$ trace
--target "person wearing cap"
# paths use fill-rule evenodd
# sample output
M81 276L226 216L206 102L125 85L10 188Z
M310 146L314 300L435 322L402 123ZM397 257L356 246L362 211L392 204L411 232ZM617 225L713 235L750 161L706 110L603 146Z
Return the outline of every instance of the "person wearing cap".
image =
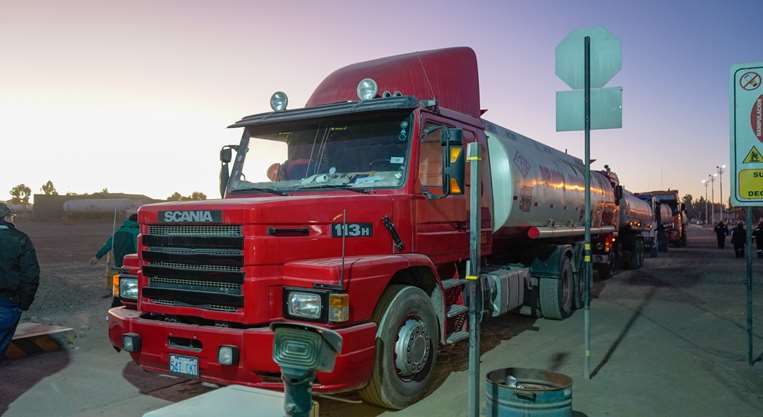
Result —
M13 223L15 213L4 203L0 202L0 361L4 358L5 351L11 342L20 318L22 310L28 310L32 303L39 284L39 266L34 246L28 236L17 229Z
M137 252L137 237L139 233L139 228L137 220L137 214L131 214L123 223L120 227L102 246L90 261L93 266L113 248L114 266L118 268L122 266L124 256L130 254Z

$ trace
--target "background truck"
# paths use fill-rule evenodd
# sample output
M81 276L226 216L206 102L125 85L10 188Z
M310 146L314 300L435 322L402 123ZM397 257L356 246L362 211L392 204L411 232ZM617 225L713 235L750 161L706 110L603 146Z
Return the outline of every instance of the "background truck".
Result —
M677 247L685 247L687 243L687 233L688 219L684 204L680 202L678 190L669 190L642 192L636 194L639 198L652 204L655 212L655 217L667 236L667 243L671 244ZM665 209L660 207L665 207L669 208L669 216L665 216ZM667 250L667 244L662 247L662 250ZM663 212L662 216L657 212Z
M415 402L428 391L440 346L468 339L465 275L469 255L468 190L480 186L482 271L478 304L484 316L497 316L520 309L551 319L564 319L582 305L584 189L583 161L481 118L476 56L470 48L450 48L384 58L343 67L324 79L303 108L287 109L287 96L280 91L271 97L272 112L247 116L229 127L242 129L241 143L221 149L221 200L143 205L139 212L141 233L136 263L129 262L135 285L119 285L134 303L109 310L109 335L113 345L128 352L146 370L200 378L209 382L282 389L279 367L272 361L272 322L316 323L340 333L344 342L333 372L318 372L314 391L331 393L358 390L365 401L396 410ZM595 267L605 269L621 262L636 269L643 262L643 224L651 222L647 205L625 191L610 170L592 173L592 238ZM478 142L482 161L479 184L468 183L465 145Z

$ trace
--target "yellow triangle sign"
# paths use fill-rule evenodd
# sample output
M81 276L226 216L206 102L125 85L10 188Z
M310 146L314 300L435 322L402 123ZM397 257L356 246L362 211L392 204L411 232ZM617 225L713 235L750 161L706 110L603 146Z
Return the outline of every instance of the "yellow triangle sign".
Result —
M763 163L763 156L754 145L743 160L743 163Z

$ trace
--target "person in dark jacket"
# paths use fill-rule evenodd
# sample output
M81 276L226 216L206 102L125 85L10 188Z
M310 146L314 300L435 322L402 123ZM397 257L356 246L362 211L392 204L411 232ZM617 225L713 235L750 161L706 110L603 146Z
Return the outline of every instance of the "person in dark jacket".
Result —
M32 303L39 284L39 266L34 246L26 234L16 229L13 223L14 215L11 209L4 203L0 202L0 361L4 358L5 351L11 342L20 319L22 310L28 310Z
M714 230L716 234L718 249L725 249L725 243L726 237L729 233L728 229L724 222L722 220L716 224Z
M757 257L763 257L763 219L761 219L757 227L754 229L753 234L756 242L757 252Z
M734 247L735 255L737 258L744 257L744 253L746 241L746 232L743 223L739 222L733 230L732 235L732 243Z
M89 262L94 265L113 248L113 252L114 266L118 268L122 266L124 256L130 254L137 252L137 237L139 233L139 228L137 220L137 214L131 214L123 223L120 227L102 246L93 258Z

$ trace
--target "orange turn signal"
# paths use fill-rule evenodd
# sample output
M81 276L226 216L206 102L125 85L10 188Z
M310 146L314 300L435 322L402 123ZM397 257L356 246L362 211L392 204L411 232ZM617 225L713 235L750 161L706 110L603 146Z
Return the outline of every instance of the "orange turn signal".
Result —
M334 293L329 295L329 306L328 317L330 322L343 322L349 320L349 294L343 293Z

